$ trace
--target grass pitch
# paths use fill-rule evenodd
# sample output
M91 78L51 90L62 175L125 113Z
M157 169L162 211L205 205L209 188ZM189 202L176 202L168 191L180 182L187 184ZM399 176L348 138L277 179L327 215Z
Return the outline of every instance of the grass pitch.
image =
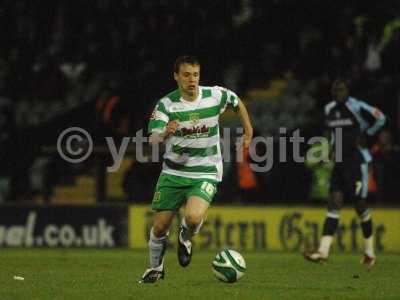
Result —
M329 263L323 266L305 261L300 254L282 253L242 253L247 263L247 273L239 282L232 284L219 282L214 277L210 266L215 252L195 252L192 263L188 268L182 268L178 265L175 251L168 251L166 258L166 279L153 285L139 285L137 281L147 266L147 252L127 250L50 250L0 249L0 300L31 299L105 299L109 300L120 299L230 299L288 299L292 300L311 299L400 299L400 255L388 254L378 256L378 263L369 271L359 264L360 255L333 253ZM14 275L24 277L23 281L13 279Z

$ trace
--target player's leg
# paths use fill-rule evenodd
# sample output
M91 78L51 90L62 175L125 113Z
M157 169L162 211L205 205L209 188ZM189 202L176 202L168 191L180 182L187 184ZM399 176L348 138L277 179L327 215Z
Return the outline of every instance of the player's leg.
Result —
M340 211L343 205L343 193L340 191L332 192L330 199L328 202L328 209L326 217L324 223L322 236L319 248L319 252L323 254L324 257L328 257L334 234L336 233L338 227L340 215Z
M202 225L204 216L209 206L209 202L204 199L197 196L191 196L188 200L186 206L183 219L182 217L182 236L184 240L191 239L193 235L199 232Z
M202 225L205 214L216 192L216 187L214 183L208 182L198 182L187 194L188 199L187 201L178 236L178 260L181 266L186 267L190 263L192 254L193 252L191 240L193 236L198 233Z
M333 237L336 232L338 227L340 214L340 210L343 205L343 193L340 191L332 191L328 203L328 207L326 216L323 227L323 231L319 247L317 251L309 252L305 252L304 256L307 259L314 262L320 262L322 263L326 261L329 255L329 252L333 241Z
M364 255L361 261L364 265L371 266L375 264L376 258L374 250L373 227L372 218L365 199L361 199L357 201L356 208L357 213L360 218L362 231L364 240Z
M155 212L154 217L153 226L150 231L150 235L148 244L149 248L149 257L150 265L141 278L140 283L153 283L160 279L164 279L164 256L167 246L169 229L175 215L175 211L169 210Z
M175 215L175 211L167 210L163 211L159 211L155 212L154 217L154 221L153 226L150 232L149 244L149 248L150 266L154 268L159 266L163 263L163 258L167 246L169 229Z
M188 266L191 260L192 253L193 253L191 240L193 236L198 233L202 225L204 216L206 211L210 204L205 200L197 196L191 196L187 201L183 218L182 219L180 229L178 236L178 260L181 266L185 267Z
M327 260L332 243L334 234L335 234L339 223L340 211L343 204L343 200L345 187L344 178L345 169L343 164L336 164L332 171L330 182L330 195L327 202L327 212L325 220L323 226L323 231L319 247L317 251L307 251L304 253L304 257L309 260L315 262L324 262Z
M149 251L150 265L143 275L139 282L144 283L153 283L164 277L164 265L163 260L167 245L168 239L168 232L176 212L184 200L184 194L181 189L175 186L173 180L169 175L161 174L158 181L152 204L152 209L155 211L153 219L153 226L150 232L149 243Z
M361 261L364 265L370 266L374 265L376 259L374 251L373 230L373 226L371 214L368 208L367 202L368 184L368 163L361 164L360 173L360 177L355 182L356 195L355 196L355 208L361 222L361 226L364 239L364 255Z

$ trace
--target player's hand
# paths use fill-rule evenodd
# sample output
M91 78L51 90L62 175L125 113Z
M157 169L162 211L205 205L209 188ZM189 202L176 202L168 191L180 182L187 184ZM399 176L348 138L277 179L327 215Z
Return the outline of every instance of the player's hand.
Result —
M179 126L179 122L176 120L172 120L174 121L170 121L166 126L166 128L164 132L163 137L165 139L174 134L177 130Z
M243 135L237 138L236 146L236 150L237 152L241 151L246 148L249 148L252 139L252 135L246 134Z
M245 133L242 138L243 138L243 147L245 148L249 148L253 137L252 133Z

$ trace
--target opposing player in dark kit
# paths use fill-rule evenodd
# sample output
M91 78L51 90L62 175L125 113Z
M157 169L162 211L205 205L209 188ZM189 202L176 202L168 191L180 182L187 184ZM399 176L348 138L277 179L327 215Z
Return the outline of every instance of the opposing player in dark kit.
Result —
M360 262L368 266L372 266L376 260L374 249L372 217L366 201L368 190L368 165L372 158L366 146L366 136L374 136L385 123L385 117L380 110L364 102L349 96L349 89L346 81L339 79L332 84L332 95L334 100L325 106L326 125L333 131L333 153L341 153L341 161L336 157L330 184L330 196L328 200L328 210L324 224L322 237L317 251L304 253L305 258L314 262L323 262L327 261L333 238L339 223L340 211L345 199L353 204L361 222L361 226L364 239L364 256ZM371 126L367 120L371 117L375 120Z

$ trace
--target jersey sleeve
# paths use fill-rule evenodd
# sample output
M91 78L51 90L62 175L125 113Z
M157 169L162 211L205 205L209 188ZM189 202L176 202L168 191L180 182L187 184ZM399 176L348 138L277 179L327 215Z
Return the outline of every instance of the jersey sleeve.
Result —
M158 132L160 133L164 131L167 123L169 122L169 115L165 107L164 103L160 100L156 105L151 115L148 126L148 133L149 135L153 133L154 132Z
M386 119L385 115L378 109L362 101L359 101L360 108L368 113L375 118L375 123L366 130L367 134L370 135L374 135L378 130L382 128L382 127L385 123Z
M239 97L232 91L228 89L221 87L215 86L217 87L213 87L217 90L217 97L219 97L220 101L220 113L222 113L226 110L227 106L231 107L234 111L237 111L239 107Z

